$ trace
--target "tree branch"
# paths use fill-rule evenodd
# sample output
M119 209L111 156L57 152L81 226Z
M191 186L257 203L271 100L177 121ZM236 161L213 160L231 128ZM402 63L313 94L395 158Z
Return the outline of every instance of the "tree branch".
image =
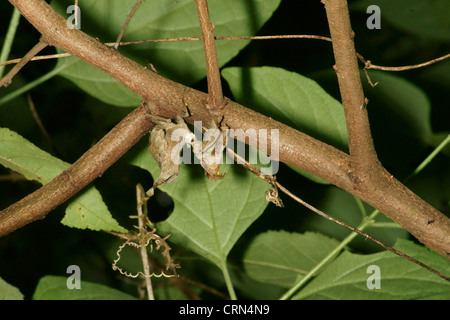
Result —
M6 87L12 82L12 78L30 61L33 57L46 47L49 45L40 39L40 41L21 59L0 81L0 87L4 86Z
M204 51L205 55L207 75L208 91L208 103L207 107L214 111L216 111L223 106L224 100L222 90L221 81L216 49L215 45L214 28L210 20L209 12L207 2L207 0L194 0L196 6L199 19L202 36Z
M112 76L147 101L148 107L141 106L124 119L117 127L84 155L70 168L43 187L0 213L0 237L30 222L43 216L55 207L72 196L108 168L124 152L152 127L147 113L173 118L185 109L185 104L189 105L191 116L185 120L192 122L196 120L211 122L211 116L205 106L206 94L166 79L123 56L115 50L107 47L79 30L67 28L65 20L52 9L44 0L9 0L42 35L48 43L76 56ZM423 243L445 256L450 257L450 220L395 179L383 167L377 170L378 176L362 188L358 186L352 178L354 174L348 155L328 145L289 127L233 102L229 101L222 111L223 121L228 127L236 129L266 129L269 133L271 129L279 129L279 150L280 160L324 179L347 191L376 208L405 228ZM267 144L271 145L271 136L267 140Z
M374 172L379 166L371 134L366 106L366 102L364 97L354 42L354 33L351 27L349 13L346 0L322 0L325 6L328 21L332 40L335 59L335 68L338 79L342 102L344 108L348 135L350 156L352 165L355 170L355 176L359 181Z
M73 196L85 187L96 178L102 175L104 171L112 165L144 135L152 128L153 124L150 119L146 104L142 104L126 117L104 137L70 167L41 188L4 210L0 212L0 237L13 231L29 223L39 219L43 219L47 213Z

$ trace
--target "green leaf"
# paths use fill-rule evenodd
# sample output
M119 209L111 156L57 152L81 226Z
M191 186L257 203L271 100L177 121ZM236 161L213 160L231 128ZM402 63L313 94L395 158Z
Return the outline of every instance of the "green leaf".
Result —
M374 88L370 86L362 73L365 95L369 99L368 110L376 149L384 166L388 168L397 168L394 174L398 176L409 174L411 169L417 165L417 159L422 159L427 146L434 145L430 119L431 111L431 105L428 97L422 89L409 81L397 75L380 71L368 70L372 82L379 82Z
M174 211L168 219L159 225L159 229L172 234L170 240L184 246L205 257L223 269L226 258L231 249L243 232L262 214L268 203L265 198L265 193L269 185L264 181L236 165L226 164L221 165L221 172L227 172L224 178L219 181L211 181L205 177L203 169L198 165L191 165L181 164L179 175L175 182L158 187L169 194L174 201L175 205ZM131 160L133 164L149 171L155 179L159 176L160 171L156 162L145 148Z
M338 241L317 233L308 232L303 234L280 231L268 231L257 236L250 244L244 255L244 267L249 276L256 280L263 282L287 287L291 287L300 278L311 270L322 259L326 256L338 245Z
M387 251L381 253L366 255L362 255L345 252L334 261L293 298L296 299L330 299L339 300L356 299L360 300L377 299L393 299L398 300L439 298L448 300L450 296L450 284L445 280L412 262ZM395 248L411 256L445 274L450 274L450 267L446 258L429 249L406 240L399 240ZM373 276L375 276L374 271L368 271L368 266L377 266L380 271L380 288L369 289L366 283L374 284Z
M122 41L126 41L201 36L197 13L194 2L190 0L159 0L157 1L143 1L127 27ZM134 45L118 48L123 54L144 65L153 64L160 74L173 80L189 85L201 80L206 74L205 60L202 41L176 41ZM215 24L215 36L245 36L254 35L271 16L279 4L281 0L230 0L226 1L212 0L208 2L212 22ZM81 14L81 29L94 37L101 37L100 41L107 42L114 42L136 0L85 0L80 4ZM119 106L127 106L139 104L140 100L137 96L109 76L80 61L63 71L61 75L72 81L86 92L107 103ZM224 65L240 52L251 41L247 40L231 41L218 40L216 43L219 67ZM73 1L68 0L51 2L53 7L65 17L69 17L65 10L69 5L73 5Z
M0 128L0 164L8 168L21 174L30 180L34 180L44 185L70 166L70 164L59 159L40 149L16 133L6 128ZM124 232L128 231L121 227L116 220L112 218L111 214L104 203L100 194L93 186L71 201L66 211L66 215L61 222L70 227L85 229Z
M421 77L419 78L430 82L434 85L448 90L450 87L450 60L445 60L430 66L422 70Z
M345 150L348 145L344 111L341 104L327 93L314 81L296 73L279 68L269 67L255 67L249 68L231 67L223 70L222 75L228 83L235 99L242 104L253 108L264 115L269 116L292 127L341 149ZM290 167L315 182L328 183L323 180L295 168Z
M67 284L68 277L56 276L44 276L39 281L35 291L32 297L33 300L136 300L136 298L132 296L112 288L102 285L85 281L81 281L81 289L68 289Z
M431 105L426 93L420 88L403 78L395 75L380 71L376 71L369 70L368 72L372 82L379 82L375 87L368 86L367 81L362 81L365 85L364 89L369 100L368 109L370 105L371 98L375 100L386 105L386 111L390 111L393 119L398 117L395 128L398 131L405 131L408 127L411 134L425 143L429 143L432 133L430 121Z
M23 295L18 288L15 287L9 284L4 280L0 277L0 300L23 300Z
M98 231L102 230L107 231L113 231L125 233L129 232L125 228L121 227L115 219L113 219L106 205L103 201L100 193L96 188L91 187L76 197L66 208L66 214L61 221L61 223L69 227L73 227L81 229L88 229Z
M351 8L366 12L368 6L372 5L376 5L380 7L382 21L381 26L383 29L383 21L384 19L400 30L417 35L418 36L440 41L450 41L450 20L448 19L450 12L448 4L448 0L398 0L394 1L388 0L364 0L353 4Z
M6 128L0 128L0 148L1 152L0 157L0 164L8 168L21 174L28 179L37 181L42 184L45 184L55 177L61 172L69 167L70 165L40 149L16 133Z

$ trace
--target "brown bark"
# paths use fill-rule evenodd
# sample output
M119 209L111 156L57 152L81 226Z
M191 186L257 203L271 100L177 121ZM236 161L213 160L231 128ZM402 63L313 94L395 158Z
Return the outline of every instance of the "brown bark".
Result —
M221 83L220 73L215 45L214 28L210 20L209 12L207 2L207 0L195 0L195 2L197 9L204 47L207 74L208 90L208 103L207 107L213 111L217 111L223 106L224 102Z
M379 165L377 157L372 140L365 99L362 86L354 42L354 33L351 27L349 13L346 0L321 0L325 5L329 27L333 45L333 49L336 63L334 67L336 71L343 105L345 113L349 144L349 149L352 165L356 177L360 180L371 174L378 169Z

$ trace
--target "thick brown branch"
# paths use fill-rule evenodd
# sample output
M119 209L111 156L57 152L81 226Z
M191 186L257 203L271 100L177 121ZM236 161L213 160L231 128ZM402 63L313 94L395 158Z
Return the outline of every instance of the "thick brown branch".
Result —
M355 170L355 174L360 179L374 171L379 165L374 147L369 124L365 98L363 92L353 38L354 34L351 28L349 13L346 0L322 0L325 6L328 21L332 40L335 59L335 69L337 74L342 102L344 108L346 120L349 143L349 148L352 165Z
M76 56L112 76L145 99L152 107L146 112L141 106L123 121L133 121L133 128L124 131L116 142L111 142L109 153L100 148L87 151L92 162L82 161L83 168L78 172L72 169L71 179L60 176L56 178L59 183L51 182L29 196L0 213L0 237L19 227L13 223L25 216L29 222L43 216L50 210L75 194L75 189L79 190L107 168L115 160L107 158L112 154L118 155L115 150L121 149L124 153L122 145L130 145L138 140L150 126L145 112L172 118L184 111L187 103L191 114L187 121L201 120L210 123L211 117L205 106L207 99L206 94L170 81L130 60L78 30L69 30L66 26L65 20L54 11L44 0L10 0L50 43ZM238 129L266 129L269 133L271 128L279 130L279 149L280 161L290 164L324 179L349 192L376 208L401 225L421 241L446 257L450 256L450 220L405 187L382 168L378 169L379 176L363 188L359 188L352 178L353 172L348 155L287 126L231 101L223 109L224 122L228 127ZM77 188L70 187L72 181L77 181ZM267 143L271 144L270 136ZM46 202L46 207L41 204Z

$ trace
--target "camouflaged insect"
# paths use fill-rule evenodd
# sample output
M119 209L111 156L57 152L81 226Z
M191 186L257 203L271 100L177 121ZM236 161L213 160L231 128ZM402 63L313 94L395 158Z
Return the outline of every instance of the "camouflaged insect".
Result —
M160 176L156 179L151 189L148 190L146 194L150 197L154 194L154 189L163 184L173 182L178 178L180 161L176 161L179 157L183 146L187 144L191 146L194 154L197 158L201 160L201 164L208 179L215 181L222 179L225 175L220 175L219 171L222 158L219 159L223 151L223 142L220 146L218 141L222 141L222 133L218 130L211 130L209 134L205 134L206 141L198 141L195 136L189 129L181 116L176 117L176 124L169 119L153 116L152 121L157 124L153 129L150 134L148 150L157 162L161 170ZM180 143L179 139L172 140L173 133L177 130L181 130L181 135L178 132L177 136L184 138ZM220 152L215 152L217 147Z

